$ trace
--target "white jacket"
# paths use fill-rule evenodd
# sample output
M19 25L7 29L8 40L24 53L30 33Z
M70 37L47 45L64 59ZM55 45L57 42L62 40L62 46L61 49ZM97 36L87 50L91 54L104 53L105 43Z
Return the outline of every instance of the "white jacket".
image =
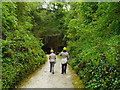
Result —
M53 53L52 52L49 56L49 61L51 62L55 62L56 60L56 55Z
M61 63L63 64L67 63L67 59L69 58L69 54L66 52L61 52L60 56L62 57L61 60L62 58Z

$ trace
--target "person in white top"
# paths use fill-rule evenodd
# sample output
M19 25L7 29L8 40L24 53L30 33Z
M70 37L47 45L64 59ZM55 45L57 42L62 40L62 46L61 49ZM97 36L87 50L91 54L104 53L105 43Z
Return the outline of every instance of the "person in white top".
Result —
M62 51L60 55L62 58L61 59L62 69L62 73L61 74L65 73L66 75L67 63L68 58L69 60L69 55L67 51L66 53L66 47L63 48L63 53Z
M50 52L52 53L49 55L50 67L50 73L51 71L53 75L54 73L54 65L56 61L56 56L53 52L55 51L51 50Z

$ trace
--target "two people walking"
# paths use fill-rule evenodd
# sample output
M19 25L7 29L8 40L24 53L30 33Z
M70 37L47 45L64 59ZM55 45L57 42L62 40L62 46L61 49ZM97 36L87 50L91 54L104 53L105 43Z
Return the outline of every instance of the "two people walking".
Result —
M60 53L61 58L62 70L61 74L65 73L66 74L67 65L67 61L69 57L69 55L66 51L66 47L64 47L63 50L64 51ZM51 50L51 54L49 55L50 67L50 73L51 71L53 75L54 73L54 65L56 62L56 56L53 52L55 51Z

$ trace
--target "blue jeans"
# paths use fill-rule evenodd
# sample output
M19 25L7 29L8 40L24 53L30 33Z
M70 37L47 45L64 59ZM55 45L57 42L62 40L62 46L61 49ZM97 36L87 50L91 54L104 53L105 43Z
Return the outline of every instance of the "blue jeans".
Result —
M50 72L54 73L54 66L55 62L50 62Z

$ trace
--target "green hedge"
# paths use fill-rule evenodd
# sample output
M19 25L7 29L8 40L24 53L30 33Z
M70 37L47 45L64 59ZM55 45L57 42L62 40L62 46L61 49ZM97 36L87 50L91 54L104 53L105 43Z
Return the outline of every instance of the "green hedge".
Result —
M16 13L17 4L12 2L5 2L1 4L3 4L2 11L3 9L2 16L2 51L2 87L3 89L10 88L15 88L23 78L27 77L30 73L34 72L37 68L47 60L46 56L43 50L41 49L43 45L42 41L41 41L34 37L34 35L29 31L31 27L28 27L28 30L24 28L25 26L19 24L18 21ZM25 21L24 21L25 23L27 22ZM28 22L27 23L28 25Z
M101 89L99 88L104 89L102 88L107 89L114 89L112 88L116 89L120 88L119 83L120 85L120 78L119 80L120 76L120 63L118 57L119 59L119 47L118 45L111 47L113 46L106 45L106 47L99 47L94 49L94 47L87 49L89 50L84 50L80 53L76 53L76 55L71 51L69 51L70 55L69 63L80 77L81 78L83 82L86 87L86 88L93 89ZM107 51L103 52L99 52L99 49L102 49L103 48ZM77 50L74 50L74 52L77 52ZM118 40L114 41L117 42L117 41ZM76 48L76 49L80 50L77 48ZM108 50L106 49L109 48Z
M66 36L67 42L67 49L70 55L69 64L75 69L77 73L82 79L84 84L85 84L86 88L93 89L98 89L102 88L107 89L116 89L120 88L120 40L120 31L119 33L120 27L120 19L119 15L120 9L119 11L120 6L119 2L87 2L89 3L79 2L81 3L73 2L75 3L70 3L71 7L71 9L66 16L66 17L70 16L66 20L67 27L68 27ZM74 10L75 12L72 11Z
M2 82L3 88L14 88L16 84L17 83L22 80L22 78L27 76L30 73L36 70L39 66L45 62L46 58L44 51L42 50L40 44L36 38L28 32L22 31L22 33L21 37L15 38L11 40L3 40L2 43ZM15 31L20 35L21 32L19 31ZM8 38L10 39L9 36Z

